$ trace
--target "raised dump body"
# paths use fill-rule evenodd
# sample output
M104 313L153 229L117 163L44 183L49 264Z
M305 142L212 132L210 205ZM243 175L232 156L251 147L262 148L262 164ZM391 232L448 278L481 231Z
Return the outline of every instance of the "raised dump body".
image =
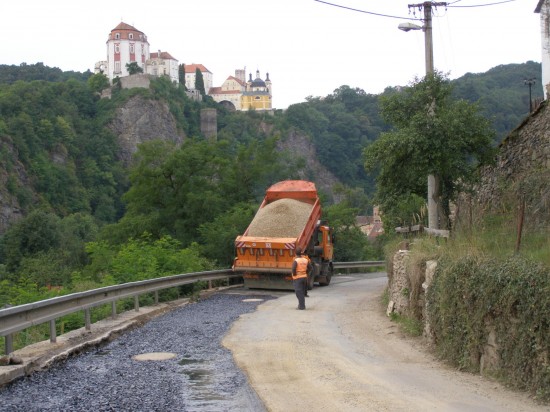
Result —
M311 289L315 281L322 285L329 285L332 274L333 239L330 227L321 223L321 210L320 201L314 183L300 180L287 180L275 184L268 189L263 201L245 233L235 239L236 256L233 269L243 273L245 286L249 288L292 289L291 270L296 248L300 247L310 258L314 268L308 283Z

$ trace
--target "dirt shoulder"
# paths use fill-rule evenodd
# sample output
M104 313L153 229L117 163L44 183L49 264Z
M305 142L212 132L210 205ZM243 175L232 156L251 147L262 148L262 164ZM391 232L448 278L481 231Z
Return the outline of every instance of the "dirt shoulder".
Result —
M256 312L242 316L233 326L222 343L231 350L238 366L247 374L249 381L269 411L430 411L549 411L550 407L537 405L527 395L507 390L500 385L482 377L456 371L440 363L424 348L420 339L408 338L399 333L397 326L386 317L379 300L388 280L384 277L360 280L349 277L339 277L329 287L313 289L306 301L307 311L296 311L297 298L290 294L262 304Z

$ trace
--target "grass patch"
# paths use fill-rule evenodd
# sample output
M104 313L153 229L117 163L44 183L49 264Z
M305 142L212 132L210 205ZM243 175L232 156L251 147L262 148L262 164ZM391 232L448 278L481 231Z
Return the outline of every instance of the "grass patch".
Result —
M390 314L390 318L393 322L397 323L401 331L402 331L408 335L415 337L421 336L423 331L423 322L420 320L405 316L395 312Z

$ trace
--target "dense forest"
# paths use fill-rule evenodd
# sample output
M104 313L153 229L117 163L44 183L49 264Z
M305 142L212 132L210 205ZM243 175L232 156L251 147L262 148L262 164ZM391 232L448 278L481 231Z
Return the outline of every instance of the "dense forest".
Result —
M273 113L229 112L207 97L201 103L189 100L183 89L162 78L152 80L150 89L124 90L113 86L112 99L100 99L97 86L104 82L92 73L63 72L40 64L0 67L0 198L14 198L23 216L11 224L0 237L0 304L20 304L61 292L48 290L53 286L62 286L61 293L135 280L231 265L234 239L249 223L267 186L279 180L309 176L305 160L295 153L278 150L278 143L299 132L309 140L320 163L338 179L338 204L326 197L325 214L340 236L335 260L354 260L380 258L380 246L369 242L353 224L356 215L369 213L375 188L375 176L367 174L362 150L392 128L380 116L379 99L397 92L400 88L390 87L380 96L344 85L326 97L308 97L307 101ZM540 63L528 62L524 64L500 66L482 74L469 74L452 82L455 97L477 103L496 130L495 144L528 114L528 91L522 80L539 77ZM125 167L118 156L117 137L109 127L117 108L136 95L167 103L180 131L187 137L180 146L159 139L140 145L130 167ZM214 106L218 112L218 136L216 141L205 139L200 133L200 109ZM543 97L539 81L533 90L533 97Z

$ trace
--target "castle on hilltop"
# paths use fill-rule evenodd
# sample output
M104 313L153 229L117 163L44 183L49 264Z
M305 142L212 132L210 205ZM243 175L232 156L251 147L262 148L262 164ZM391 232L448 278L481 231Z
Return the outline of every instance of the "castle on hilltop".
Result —
M96 63L95 68L96 73L101 72L107 75L107 76L112 83L115 78L129 76L129 73L126 64L135 63L142 69L144 73L156 76L168 76L170 80L179 83L178 69L179 65L178 60L173 57L167 52L162 52L150 53L148 40L146 35L132 26L122 22L110 32L107 42L107 60Z
M145 34L129 24L122 22L109 32L107 43L107 59L97 62L94 69L94 73L104 73L112 84L115 79L129 76L127 64L135 63L142 69L143 73L153 76L168 76L172 82L179 83L179 61L166 51L150 52L150 45ZM246 70L237 69L234 76L229 76L221 87L213 87L213 75L203 64L185 64L185 85L192 95L199 95L195 89L196 69L200 71L203 77L206 94L210 96L217 102L232 110L272 110L272 85L267 72L266 79L262 80L258 69L254 81L251 73L248 81L246 81Z

